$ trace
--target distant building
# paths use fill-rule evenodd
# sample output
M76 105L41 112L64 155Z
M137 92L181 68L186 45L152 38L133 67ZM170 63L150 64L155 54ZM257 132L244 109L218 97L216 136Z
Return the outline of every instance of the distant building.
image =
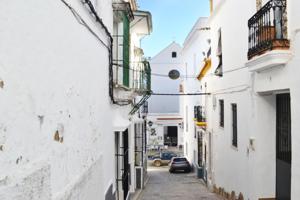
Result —
M179 44L173 42L150 60L152 73L151 88L154 94L149 99L148 104L149 110L148 119L154 124L148 128L148 145L150 148L154 148L166 146L182 146L183 142L182 133L182 118L179 101L181 97L177 96L169 96L164 94L179 94L180 92L180 85L182 78L183 68L181 58L181 48ZM163 94L162 96L154 95L156 94Z

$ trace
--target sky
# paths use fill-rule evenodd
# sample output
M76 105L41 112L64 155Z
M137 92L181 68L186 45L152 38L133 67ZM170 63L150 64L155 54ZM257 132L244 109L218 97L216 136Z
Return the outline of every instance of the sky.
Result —
M142 41L141 45L144 51L146 57L153 57L172 42L174 41L182 45L186 37L199 17L209 16L209 0L138 0L139 10L145 10L150 11L152 15L153 31L151 35L145 37Z

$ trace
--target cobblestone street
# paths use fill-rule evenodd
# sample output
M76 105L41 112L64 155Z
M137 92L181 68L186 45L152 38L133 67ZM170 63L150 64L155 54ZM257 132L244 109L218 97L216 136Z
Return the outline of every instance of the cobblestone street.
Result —
M140 196L139 200L220 200L220 198L216 195L208 191L208 189L203 185L199 179L197 179L194 173L180 173L170 174L168 170L168 165L163 167L149 167L148 170L149 180L144 190Z

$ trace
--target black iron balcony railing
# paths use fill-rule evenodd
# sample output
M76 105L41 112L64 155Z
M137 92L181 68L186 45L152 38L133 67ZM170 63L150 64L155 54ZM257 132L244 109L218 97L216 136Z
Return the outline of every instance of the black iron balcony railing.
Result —
M147 61L131 62L128 67L121 65L122 61L115 60L115 62L113 66L114 73L113 77L115 86L119 87L123 87L122 86L128 90L132 90L136 92L141 94L149 92L151 92L151 70L150 63ZM128 81L128 85L124 85L124 76L123 70L128 70L128 78L127 76Z
M250 18L248 22L249 32L249 41L248 58L249 60L255 56L260 55L264 53L269 50L280 49L288 49L290 44L287 38L287 25L286 4L286 0L271 0L263 6L254 16Z
M135 91L143 93L146 92L150 92L151 90L151 70L150 63L147 61L143 61L141 62L134 63L132 64L133 70L132 68L133 74L132 87Z
M202 106L195 106L194 109L194 116L196 123L201 123L206 122L205 112L204 111L204 107Z

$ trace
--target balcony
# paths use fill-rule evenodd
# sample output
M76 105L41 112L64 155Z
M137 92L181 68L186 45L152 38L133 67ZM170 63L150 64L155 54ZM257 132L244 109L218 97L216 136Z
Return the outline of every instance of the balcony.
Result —
M254 16L250 18L248 22L249 32L249 41L248 58L250 61L253 57L263 55L269 51L276 50L288 50L290 46L290 42L287 38L287 23L286 4L286 0L271 0L263 6Z
M151 91L151 72L150 63L147 61L141 61L143 62L138 62L133 64L133 73L132 88L135 92L142 95L142 94L147 93Z
M205 115L204 108L203 106L194 106L194 119L197 126L204 128L206 128L206 119Z
M120 64L115 64L114 67L114 88L135 93L138 95L143 95L143 94L151 91L151 72L150 63L147 61L143 61L139 62L131 62L129 66L130 67L124 67Z

